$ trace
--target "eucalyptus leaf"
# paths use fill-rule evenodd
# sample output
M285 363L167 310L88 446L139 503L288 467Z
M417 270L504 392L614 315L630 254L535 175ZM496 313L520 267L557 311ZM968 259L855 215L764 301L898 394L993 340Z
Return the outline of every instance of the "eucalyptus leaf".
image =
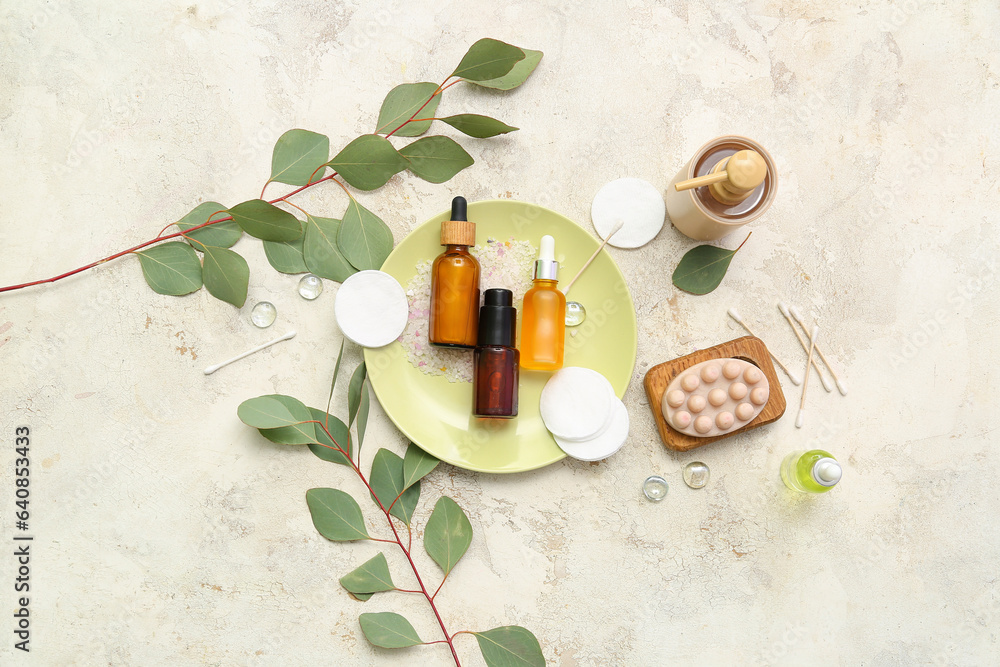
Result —
M289 412L295 416L295 423L277 428L260 428L259 432L266 438L278 444L295 445L308 445L317 442L317 425L311 422L314 417L311 409L307 408L298 400L289 396L272 394L273 399L285 405Z
M297 274L304 273L309 271L303 256L303 237L292 241L262 241L266 257L271 266L278 271L287 274Z
M403 470L403 482L404 488L408 488L420 480L436 468L440 461L436 458L426 452L418 446L411 442L408 446L404 457Z
M196 230L184 236L199 242L194 244L195 250L200 250L203 245L207 245L226 248L231 247L241 238L243 231L236 222L230 220L221 222ZM175 224L182 232L207 222L211 219L217 219L228 216L226 207L216 202L204 202L196 207Z
M347 260L341 252L337 242L341 221L334 219L307 215L303 249L304 265L315 275L335 281L342 282L357 271Z
M396 587L392 580L384 553L380 553L339 580L342 586L351 593L356 595L394 590Z
M472 81L486 81L507 75L518 62L525 59L525 53L519 48L491 38L485 38L479 40L471 46L452 75Z
M310 445L317 439L314 432L310 433L308 430L314 424L306 424L302 425L263 429L257 429L261 435L272 442L284 445Z
M239 405L237 413L239 418L246 424L255 428L273 428L293 425L313 419L309 409L297 399L285 395L271 394L245 400Z
M438 84L427 82L400 84L392 89L383 102L378 116L376 134L393 134L397 136L410 137L422 135L430 128L432 121L411 122L401 126L419 111L419 118L433 118L441 99L441 94L433 95L438 89Z
M198 290L202 285L202 266L196 254L189 244L178 242L167 242L147 249L135 251L139 258L144 278L150 287L159 294L180 296Z
M375 593L349 593L353 598L359 601L363 602L369 600Z
M403 648L423 643L410 623L401 615L390 612L360 614L359 620L362 630L367 640L375 646L383 648Z
M309 449L319 458L326 461L350 467L351 463L348 458L332 447L339 445L350 456L352 452L352 447L348 427L340 419L317 408L309 408L312 419L324 423L334 439L333 441L318 424L312 424L315 428L315 439L313 444L309 444Z
M369 482L374 492L373 500L384 509L391 508L390 513L397 518L409 525L419 498L420 490L419 483L412 486L404 491L403 482L403 461L397 454L383 448L378 450L373 460Z
M202 251L204 255L202 276L205 286L212 295L239 308L243 306L246 300L249 280L249 267L246 261L242 256L231 250L212 246L203 246Z
M366 432L370 406L370 400L367 382L362 385L359 408L357 419L358 447L362 446Z
M673 274L672 279L675 286L685 291L698 295L710 293L720 285L727 271L733 257L743 246L749 238L750 233L735 251L708 245L701 245L694 248L685 253Z
M525 55L524 59L516 63L509 73L500 77L483 81L469 81L480 86L501 90L510 90L524 83L534 70L542 58L543 54L541 51L526 49L522 49Z
M442 496L437 502L425 528L424 539L425 549L431 557L442 569L446 575L451 571L470 546L473 533L472 525L463 510L450 498Z
M380 218L352 198L344 215L337 235L337 244L344 257L358 270L379 269L393 248L393 239L391 230Z
M361 190L374 190L384 185L394 175L407 167L407 161L396 150L386 138L375 134L365 134L352 141L326 164L331 167L349 184Z
M300 129L293 129L284 133L275 144L272 156L272 169L269 181L275 181L291 185L302 186L323 177L323 170L316 171L329 159L330 150L328 136Z
M343 356L345 345L345 340L342 339L338 354L332 379L331 380L331 385L328 397L327 410L328 413L332 404L332 400Z
M400 154L404 155L409 162L408 168L414 174L427 181L434 183L441 183L449 180L462 170L474 164L474 160L459 144L449 137L441 136L428 136L420 139L400 149Z
M333 541L352 541L370 538L365 526L361 509L357 502L348 494L337 489L327 488L314 488L307 491L306 499L314 525L322 536Z
M290 241L298 239L302 236L302 224L294 215L258 198L238 204L230 209L229 213L244 231L257 238L267 241Z
M488 667L545 667L546 662L537 639L531 632L521 626L504 626L481 632L474 632L484 659Z
M487 138L515 131L519 128L508 125L494 118L476 114L461 114L442 118L440 120L469 136L477 138Z
M349 384L348 395L348 401L349 425L353 425L358 414L358 410L360 406L361 396L364 381L366 377L366 366L363 361L356 369L353 374Z

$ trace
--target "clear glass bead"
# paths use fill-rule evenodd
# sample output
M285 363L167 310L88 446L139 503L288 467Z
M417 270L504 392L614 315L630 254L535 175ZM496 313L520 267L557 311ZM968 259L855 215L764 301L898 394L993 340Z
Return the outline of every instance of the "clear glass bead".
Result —
M658 502L662 500L666 497L668 490L668 483L662 476L654 475L647 478L643 483L642 489L645 496L651 501Z
M687 464L683 470L683 478L686 484L691 488L696 489L703 488L709 482L710 472L708 466L702 462L695 461Z
M323 284L322 279L315 275L310 273L302 277L298 284L298 292L302 298L309 300L314 300L323 292Z
M583 323L586 318L586 311L584 307L581 303L573 301L569 301L566 303L565 314L565 325L569 327L577 326Z
M250 317L253 324L260 328L266 328L273 324L276 318L277 312L275 307L272 303L265 301L257 303L251 311Z

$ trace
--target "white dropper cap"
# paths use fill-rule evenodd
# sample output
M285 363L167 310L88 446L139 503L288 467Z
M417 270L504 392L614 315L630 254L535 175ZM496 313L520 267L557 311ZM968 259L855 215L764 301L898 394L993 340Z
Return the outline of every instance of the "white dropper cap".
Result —
M822 486L831 487L835 485L841 480L842 474L842 469L838 461L832 458L826 457L817 461L812 468L812 476L815 481Z
M550 235L544 235L541 240L538 258L540 260L555 261L554 246L555 244L554 237Z
M538 258L535 263L534 279L557 280L558 264L555 260L555 241L552 235L544 235L541 239Z

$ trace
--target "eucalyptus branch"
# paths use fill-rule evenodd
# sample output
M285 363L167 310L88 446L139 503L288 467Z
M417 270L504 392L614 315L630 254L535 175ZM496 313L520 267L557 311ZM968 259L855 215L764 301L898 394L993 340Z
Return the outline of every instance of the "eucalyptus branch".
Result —
M316 420L306 420L298 424L311 423L319 425L323 430L326 436L334 443L334 447L320 443L315 443L327 448L334 449L348 460L352 469L364 484L383 514L394 536L394 541L405 556L416 579L420 590L407 592L420 592L426 599L432 610L449 647L457 667L461 667L460 661L444 622L438 610L432 595L428 593L409 549L404 546L390 514L392 503L388 508L384 507L376 492L360 469L350 458L347 453L338 443L323 421ZM399 499L403 492L400 492L394 501ZM376 540L378 541L391 542L391 540Z
M364 540L395 544L402 553L417 584L416 588L400 588L394 583L384 554L380 553L340 579L341 585L356 599L363 601L380 592L396 591L423 595L440 629L443 640L424 643L405 617L391 612L364 613L359 616L362 631L371 644L385 648L400 648L428 644L447 643L456 667L462 667L453 639L460 633L474 634L488 666L507 665L513 656L520 665L543 666L545 662L536 637L520 626L505 626L482 632L449 633L435 598L472 542L472 524L462 509L449 497L439 497L424 529L424 550L445 573L432 594L414 558L412 520L419 500L421 480L435 469L440 462L411 443L403 458L384 448L376 452L367 477L351 452L350 426L328 412L321 413L286 395L268 395L243 401L238 410L240 418L272 441L284 444L307 444L319 458L351 468L389 526L392 539L373 538L368 532L359 503L342 490L329 488L311 489L305 494L314 525L321 535L332 541ZM352 375L347 398L350 421L357 420L360 447L368 413L359 409L367 393L366 366L362 362ZM405 543L396 521L405 523L407 533ZM331 398L336 385L336 374L331 384ZM337 372L343 355L343 346L338 357Z
M517 129L489 117L470 114L434 118L444 91L462 81L506 91L521 84L530 76L542 54L486 38L473 45L455 70L439 84L425 82L399 85L390 92L380 109L376 132L358 137L331 158L329 137L300 129L289 130L278 139L272 155L271 174L262 186L259 197L230 207L207 201L179 220L164 226L156 237L96 261L50 278L1 287L0 293L63 280L129 254L137 254L147 283L159 294L182 296L205 286L212 295L241 308L246 300L250 271L245 259L229 249L246 233L263 240L269 261L276 270L286 273L311 272L323 278L342 281L358 270L378 269L392 248L392 232L378 216L359 204L344 183L364 192L380 188L397 173L406 170L425 180L442 184L475 162L455 140L440 135L420 138L398 149L389 142L388 137L418 137L426 133L436 119L471 137L483 138L506 133ZM302 191L332 179L349 195L350 203L340 222L308 216L305 223L275 206L280 203L292 204L289 199ZM275 181L298 187L267 202L263 198L269 185ZM194 250L213 260L210 266L204 265ZM313 224L323 233L310 235L305 232ZM336 233L336 247L331 248L328 239ZM312 180L330 166L332 173ZM180 231L163 235L174 224ZM430 118L417 118L426 109Z

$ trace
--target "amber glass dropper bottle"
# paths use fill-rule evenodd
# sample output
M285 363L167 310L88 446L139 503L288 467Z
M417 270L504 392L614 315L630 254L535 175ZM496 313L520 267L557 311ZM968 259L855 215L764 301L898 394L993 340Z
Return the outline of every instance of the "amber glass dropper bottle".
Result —
M469 253L469 247L475 245L475 224L467 220L467 201L461 196L453 198L451 219L441 224L440 244L447 247L432 265L429 323L429 342L435 346L474 348L477 340L480 299L480 267L478 261Z
M562 368L564 359L566 297L557 287L558 264L555 260L553 236L546 235L541 238L539 255L535 264L533 286L526 292L523 300L520 354L522 369L552 371Z

